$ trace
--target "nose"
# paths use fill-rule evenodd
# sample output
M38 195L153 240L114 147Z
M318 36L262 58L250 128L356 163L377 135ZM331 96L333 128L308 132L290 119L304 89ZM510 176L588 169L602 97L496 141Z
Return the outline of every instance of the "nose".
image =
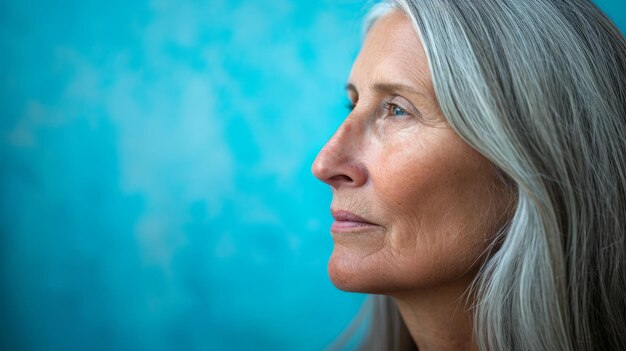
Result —
M368 175L367 170L362 161L362 150L360 140L359 133L349 120L346 120L335 133L318 154L312 166L312 173L320 180L328 184L336 190L342 187L358 187L366 183Z

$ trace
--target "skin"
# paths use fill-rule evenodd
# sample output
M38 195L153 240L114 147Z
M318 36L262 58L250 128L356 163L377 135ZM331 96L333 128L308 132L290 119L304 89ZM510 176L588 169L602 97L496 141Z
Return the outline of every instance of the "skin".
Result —
M355 107L314 160L312 171L317 178L329 184L333 193L331 209L335 213L349 212L362 218L367 224L343 218L336 220L331 229L334 245L328 268L331 281L341 290L390 295L395 300L412 336L421 350L453 350L474 349L469 308L473 300L465 294L513 203L513 196L500 181L492 164L463 141L448 125L437 103L424 50L410 22L403 13L394 10L377 21L370 30L363 47L355 62L348 83L348 96Z

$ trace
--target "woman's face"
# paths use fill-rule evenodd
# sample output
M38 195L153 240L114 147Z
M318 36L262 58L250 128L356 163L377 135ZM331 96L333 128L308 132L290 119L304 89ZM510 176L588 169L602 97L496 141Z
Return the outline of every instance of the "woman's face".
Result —
M312 168L316 177L330 185L333 192L331 211L335 220L331 228L334 245L328 268L330 277L334 284L343 290L389 294L441 286L473 277L485 251L503 222L512 204L512 197L499 180L490 162L460 139L444 119L436 101L424 50L409 20L398 10L385 15L374 24L354 65L346 88L354 109L317 156Z

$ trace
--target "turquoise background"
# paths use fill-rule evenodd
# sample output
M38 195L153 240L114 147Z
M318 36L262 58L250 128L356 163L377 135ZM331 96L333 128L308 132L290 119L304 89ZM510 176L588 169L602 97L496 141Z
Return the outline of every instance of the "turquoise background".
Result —
M331 250L329 205L331 192L309 174L315 155L346 114L344 84L359 46L360 20L368 7L365 0L268 1L78 1L4 0L0 5L0 176L0 277L0 347L12 350L321 350L344 329L363 301L363 295L342 293L334 288L326 276L326 262ZM622 28L626 28L625 4L621 1L598 1Z

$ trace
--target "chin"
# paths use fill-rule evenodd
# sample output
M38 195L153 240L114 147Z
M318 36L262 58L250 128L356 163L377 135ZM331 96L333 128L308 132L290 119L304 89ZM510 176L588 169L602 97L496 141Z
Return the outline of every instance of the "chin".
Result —
M328 271L329 277L334 286L342 291L351 292L375 294L388 294L397 289L393 285L388 274L383 273L385 270L379 265L374 265L366 259L352 253L346 252L342 252L343 250L335 248L328 262Z

